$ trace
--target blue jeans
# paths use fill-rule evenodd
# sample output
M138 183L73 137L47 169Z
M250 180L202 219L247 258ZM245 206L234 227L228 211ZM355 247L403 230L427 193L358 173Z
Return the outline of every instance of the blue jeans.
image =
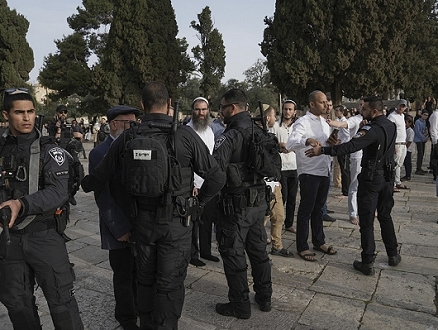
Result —
M297 251L300 252L310 249L307 242L309 234L309 219L310 221L312 236L312 245L318 247L325 244L325 236L323 230L323 207L326 202L330 183L329 177L306 174L301 174L299 177L301 198L297 216L297 232L296 237Z

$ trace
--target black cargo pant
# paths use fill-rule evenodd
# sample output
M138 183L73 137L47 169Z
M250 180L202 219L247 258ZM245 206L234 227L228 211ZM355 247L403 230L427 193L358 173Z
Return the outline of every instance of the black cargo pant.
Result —
M34 289L35 279L42 289L48 305L55 329L66 330L78 330L83 328L79 313L78 306L74 296L73 283L75 278L73 270L69 262L64 240L54 229L47 229L42 231L24 234L11 233L11 243L8 248L8 253L6 258L0 261L0 300L6 307L14 329L24 329L28 330L41 329L40 321L35 303Z
M254 282L254 290L259 301L264 302L270 302L272 294L271 268L266 250L266 232L264 226L264 217L266 209L266 203L261 206L246 208L232 215L226 216L221 212L219 216L217 227L217 240L219 244L219 251L223 260L224 269L229 288L228 297L230 302L235 304L235 308L245 311L250 311L248 279L247 278L247 268L245 252L248 256L251 264L252 274Z
M358 202L358 210L361 238L361 245L363 250L361 254L363 263L370 263L374 262L375 256L374 222L375 212L377 209L378 220L380 224L382 238L388 257L396 256L397 252L397 241L391 214L394 203L393 194L393 182L386 182L383 176L376 173L372 181L366 181L362 172L358 177L358 192L357 196Z
M159 224L155 222L155 211L139 210L139 214L135 224L137 257L136 255L138 288L137 292L138 308L141 329L177 329L183 306L185 293L184 282L187 272L187 267L190 260L191 248L191 236L192 224L187 227L183 226L180 217L175 217L167 224Z

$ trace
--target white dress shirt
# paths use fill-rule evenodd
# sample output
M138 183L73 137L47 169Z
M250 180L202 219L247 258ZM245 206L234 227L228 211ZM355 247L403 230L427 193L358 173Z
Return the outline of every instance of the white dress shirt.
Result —
M331 157L327 155L322 155L314 157L307 157L305 154L305 150L312 148L305 145L307 139L312 138L318 140L322 146L327 146L326 142L330 135L331 130L324 117L316 116L307 110L306 115L298 119L294 124L292 128L292 132L287 142L286 149L295 151L296 155L298 175L305 174L309 174L317 176L324 176L328 177L330 172Z

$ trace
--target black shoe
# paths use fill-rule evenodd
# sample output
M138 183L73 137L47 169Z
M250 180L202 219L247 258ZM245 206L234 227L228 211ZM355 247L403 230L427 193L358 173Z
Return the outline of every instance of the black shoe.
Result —
M266 312L270 312L272 308L271 303L270 301L263 302L258 299L257 295L256 294L255 299L256 303L258 304L261 311Z
M232 316L241 319L249 319L251 316L251 310L247 311L239 310L238 309L236 304L228 303L217 303L215 309L218 314L225 316Z
M334 222L337 220L338 219L336 219L332 217L327 214L324 214L323 217L323 221Z
M122 329L125 330L140 330L140 326L139 328L135 323L127 323L129 324L122 325Z
M388 262L389 266L397 266L401 261L401 257L398 253L396 256L393 256L388 258Z
M401 182L407 181L411 180L411 177L408 177L406 176L401 178Z
M327 209L327 214L331 214L336 213L334 211L330 210Z
M190 261L190 264L197 267L201 267L206 265L207 264L202 261L198 259L193 259L193 257Z
M69 203L74 206L77 205L77 202L75 198L73 197L75 196L71 196L69 199Z
M373 263L371 263L365 264L359 261L355 260L353 264L354 269L359 271L363 273L365 275L374 275L375 273L373 265Z
M289 258L294 256L292 252L289 251L284 248L283 248L280 250L279 250L272 248L270 253L273 255L281 256L283 257L287 257Z
M417 175L425 175L425 174L422 170L418 170L414 173Z
M200 257L206 260L212 261L215 262L219 262L220 260L219 258L210 254L211 255L202 255L201 253Z

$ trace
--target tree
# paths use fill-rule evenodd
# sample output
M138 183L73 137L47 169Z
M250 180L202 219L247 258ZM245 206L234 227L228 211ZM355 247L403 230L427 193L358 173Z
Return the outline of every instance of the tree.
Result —
M245 76L245 83L247 86L247 95L249 100L250 106L250 111L258 113L258 100L262 101L264 103L269 104L277 108L278 102L278 93L275 88L270 82L270 76L269 71L267 67L267 63L261 59L258 59L252 66L243 72Z
M6 0L0 0L0 89L8 88L12 86L20 87L29 86L25 83L29 80L29 74L34 66L34 57L33 52L26 40L26 36L29 27L29 23L25 17L14 10L10 10L7 4Z
M422 103L425 97L431 95L438 95L438 82L436 78L438 75L438 60L435 55L438 51L438 40L437 35L438 29L437 4L435 0L426 0L422 2L422 8L417 12L412 14L411 19L415 21L412 33L408 37L407 44L407 48L405 52L403 67L408 69L409 75L405 82L403 89L407 97L412 102L416 99Z
M114 8L113 0L83 0L83 4L84 8L78 7L77 9L78 13L67 18L67 21L71 29L82 34L87 42L90 52L94 53L98 57L100 57L105 46L109 27L113 19L113 6Z
M93 78L94 84L99 88L98 92L103 95L106 105L123 104L139 107L142 89L145 82L156 80L162 81L168 88L171 95L175 94L176 88L181 81L182 50L184 43L179 42L176 37L178 31L174 11L169 0L152 0L138 1L130 0L126 1L114 0L113 18L106 45L102 53L101 61L95 68Z
M403 51L406 47L407 36L412 32L413 23L408 19L412 13L417 11L419 2L414 0L362 0L358 1L348 0L319 0L293 1L277 0L274 18L265 18L266 27L261 45L262 54L266 56L272 81L282 93L295 96L301 102L305 101L309 92L316 89L331 92L334 103L341 103L341 96L354 97L390 90L395 87L396 82L404 82L406 78L402 76Z
M45 57L43 67L39 75L38 80L42 85L56 91L48 96L55 101L60 99L64 99L74 94L85 97L90 92L91 82L91 70L87 64L90 54L86 42L81 34L77 32L60 40L56 40L55 43L58 49L57 53L49 55Z
M194 47L192 50L195 59L197 63L197 69L202 75L201 86L201 90L204 97L210 100L213 94L220 86L221 79L224 77L225 65L225 48L223 42L222 36L214 26L212 21L210 8L207 5L198 16L199 23L192 21L190 26L198 32L198 39L200 40L201 44Z
M262 87L268 86L270 82L269 71L266 62L259 58L252 66L243 72L245 76L245 82L248 84L249 88Z

